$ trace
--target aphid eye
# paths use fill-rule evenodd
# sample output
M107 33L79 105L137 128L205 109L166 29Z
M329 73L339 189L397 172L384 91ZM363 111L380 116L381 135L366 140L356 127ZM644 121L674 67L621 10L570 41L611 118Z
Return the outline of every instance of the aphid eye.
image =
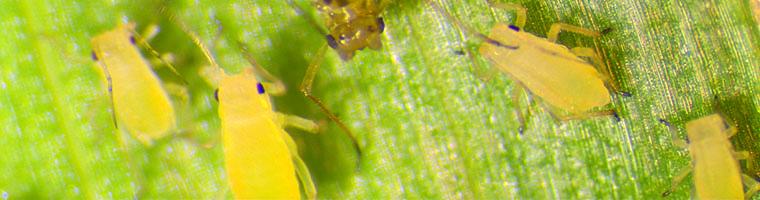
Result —
M509 28L515 31L520 31L520 28L514 25L509 25Z
M722 121L722 123L724 127L724 129L730 129L731 128L729 124L725 121L726 120Z
M219 89L215 89L214 92L214 99L218 102L219 101L218 94Z
M599 33L602 35L608 34L609 33L613 31L614 29L610 27L604 29Z
M130 36L130 38L129 38L131 43L134 44L136 44L136 41L134 36Z
M378 28L380 32L381 34L384 30L385 26L384 21L382 17L380 17L378 18L377 19Z
M333 0L324 0L323 3L329 5L332 1Z
M261 83L257 83L257 86L258 94L264 94L265 92L265 90L262 84Z
M328 44L331 48L335 49L339 46L338 45L335 39L332 35L328 34L326 37Z
M91 57L94 61L98 61L98 58L95 52L93 50L91 53Z

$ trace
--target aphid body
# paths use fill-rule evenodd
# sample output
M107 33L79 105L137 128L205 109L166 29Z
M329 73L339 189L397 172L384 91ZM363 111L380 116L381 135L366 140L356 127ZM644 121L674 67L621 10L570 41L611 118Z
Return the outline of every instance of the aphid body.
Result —
M731 135L735 134L736 130L729 128L719 114L712 114L687 123L686 128L689 140L688 148L692 159L694 182L696 193L698 199L744 199L744 194L740 168L737 160L734 156L734 151L732 145L728 139Z
M219 116L222 120L222 136L225 158L225 167L235 198L271 199L300 199L300 192L292 157L295 145L291 138L282 128L282 123L276 122L277 114L272 110L269 95L265 93L264 88L256 79L250 70L244 73L230 76L222 73L218 89L219 111Z
M180 21L175 21L200 49L211 65L212 70L204 70L202 74L211 75L208 80L217 82L217 89L214 95L219 103L218 112L221 122L222 139L224 152L225 168L229 184L236 199L300 199L301 194L298 182L302 184L307 199L312 199L316 197L316 189L312 181L308 168L298 154L297 145L283 127L289 126L314 133L318 132L319 126L312 121L295 116L274 112L270 99L270 94L278 94L284 92L284 87L279 79L272 76L257 64L253 58L245 55L253 67L246 68L242 73L235 75L228 75L217 63L208 48L204 45L196 34ZM257 75L275 83L263 82L257 80ZM265 84L272 87L265 89ZM271 92L266 89L276 90Z
M150 145L152 141L167 136L175 126L176 120L173 106L157 75L153 72L147 61L143 58L134 42L133 34L135 25L133 23L123 24L112 30L101 34L91 39L94 57L102 68L107 80L113 106L115 120L131 134L143 144Z
M609 92L604 84L603 77L592 65L580 58L566 47L528 33L521 31L514 26L511 27L500 22L492 30L489 36L493 41L484 42L479 49L480 54L487 58L501 71L513 77L534 94L550 104L573 114L581 114L593 108L609 104L611 100Z

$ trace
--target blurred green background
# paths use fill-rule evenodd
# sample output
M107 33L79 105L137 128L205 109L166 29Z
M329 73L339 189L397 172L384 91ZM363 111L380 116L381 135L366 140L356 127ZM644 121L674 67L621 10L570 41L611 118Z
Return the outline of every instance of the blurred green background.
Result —
M620 123L610 117L558 122L543 110L539 100L529 104L529 96L512 102L514 81L500 75L486 82L477 75L488 70L488 62L476 55L478 65L461 53L476 49L479 42L463 33L421 1L392 1L383 13L386 25L382 51L363 50L352 60L344 63L330 50L316 80L314 93L353 130L364 152L358 162L347 137L331 121L326 131L315 136L290 129L316 182L320 198L347 199L503 199L507 198L550 199L635 199L659 197L679 169L689 165L688 152L672 145L667 127L657 122L657 118L667 119L683 133L683 123L720 110L740 129L732 140L737 150L747 150L758 156L760 127L760 36L756 19L758 1L747 1L585 1L546 1L516 0L528 8L528 22L524 30L543 37L552 23L562 22L598 30L609 28L613 31L595 40L568 33L561 35L559 43L569 46L594 46L602 52L621 90L633 94L628 98L614 93L612 105L620 114ZM213 88L197 73L207 63L189 38L157 11L164 7L188 24L209 45L222 66L234 74L247 65L235 41L242 41L261 65L286 81L290 93L274 100L279 111L327 122L326 116L296 90L308 63L325 40L305 17L320 17L308 1L297 1L307 11L303 17L284 1L224 1L218 0L154 1L148 0L118 1L10 0L0 2L0 138L0 199L203 198L231 198L223 169L224 165ZM188 81L189 100L176 100L182 133L147 148L113 127L108 97L94 63L90 59L89 39L126 21L136 22L140 31L149 24L158 24L162 30L151 43L161 53L172 53L181 76ZM512 22L514 13L491 8L486 1L441 2L448 11L482 33L498 22ZM530 110L525 134L518 135L517 108ZM156 71L165 82L180 83L179 78L160 66ZM690 195L690 178L670 197L682 199ZM751 162L742 161L745 172L757 178L759 160ZM202 148L198 143L216 144L210 149ZM118 143L121 136L128 138L125 146Z

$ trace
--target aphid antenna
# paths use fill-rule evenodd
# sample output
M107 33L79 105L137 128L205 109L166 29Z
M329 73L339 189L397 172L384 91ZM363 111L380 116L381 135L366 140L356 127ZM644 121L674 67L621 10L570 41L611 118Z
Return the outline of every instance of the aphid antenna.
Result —
M191 39L201 50L203 54L214 69L220 72L224 72L224 70L220 67L207 46L200 40L200 38L194 31L190 30L189 26L182 21L177 18L175 14L170 11L167 7L163 6L159 8L159 12L167 17L172 22L179 26L181 30L187 34Z
M327 117L338 125L347 135L351 139L353 146L357 153L360 159L362 152L355 135L350 130L342 121L325 106L323 102L311 94L311 88L308 84L312 83L315 77L317 68L313 67L309 67L307 70L306 75L300 86L303 94L309 99L316 104L317 104L320 109ZM325 53L327 51L328 45L325 44L321 46L316 55L314 55L315 59L312 59L309 66L318 65L321 63Z
M446 18L456 26L463 30L467 33L481 39L486 42L493 44L493 45L509 49L516 49L520 46L515 46L504 44L485 35L479 32L464 24L456 18L449 13L444 10L440 5L432 0L426 0L427 3L437 12L442 15Z
M276 77L263 68L256 60L253 56L248 50L247 45L242 42L238 40L237 43L240 50L244 56L246 60L250 63L255 74L261 78L273 84L272 87L268 88L269 93L276 96L284 94L286 90L286 87L282 80Z
M164 57L161 56L159 52L152 47L145 38L135 31L130 32L132 33L134 37L132 39L134 40L150 52L151 55L157 58L169 68L172 73L179 77L184 85L189 85L188 81L180 74L171 62L167 61ZM155 35L155 29L150 29L146 31L151 31L153 32L148 32L149 35Z
M327 35L327 32L320 26L318 24L315 20L311 15L307 16L305 9L304 9L298 4L293 0L287 0L288 4L295 10L296 14L297 14L305 18L309 24L323 36Z
M658 118L658 121L668 127L671 134L671 136L673 144L679 147L686 147L688 144L688 138L686 139L682 139L678 136L678 132L677 128L671 125L671 123L664 119L660 118Z

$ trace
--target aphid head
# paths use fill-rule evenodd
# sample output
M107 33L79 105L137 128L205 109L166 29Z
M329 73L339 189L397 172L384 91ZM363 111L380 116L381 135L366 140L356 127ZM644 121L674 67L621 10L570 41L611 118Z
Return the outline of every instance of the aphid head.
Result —
M258 81L252 72L247 70L242 73L235 75L225 76L220 79L219 89L215 94L219 101L220 107L225 107L225 109L236 110L247 113L256 114L272 112L272 106L270 101L270 97L266 92L264 85Z
M323 0L321 5L317 5L326 17L325 22L329 32L326 36L327 41L330 47L336 50L343 60L348 60L352 58L357 50L361 50L368 47L372 49L380 49L382 46L380 35L384 32L385 26L383 18L378 16L379 10L375 7L371 7L359 2L355 3L342 0Z

